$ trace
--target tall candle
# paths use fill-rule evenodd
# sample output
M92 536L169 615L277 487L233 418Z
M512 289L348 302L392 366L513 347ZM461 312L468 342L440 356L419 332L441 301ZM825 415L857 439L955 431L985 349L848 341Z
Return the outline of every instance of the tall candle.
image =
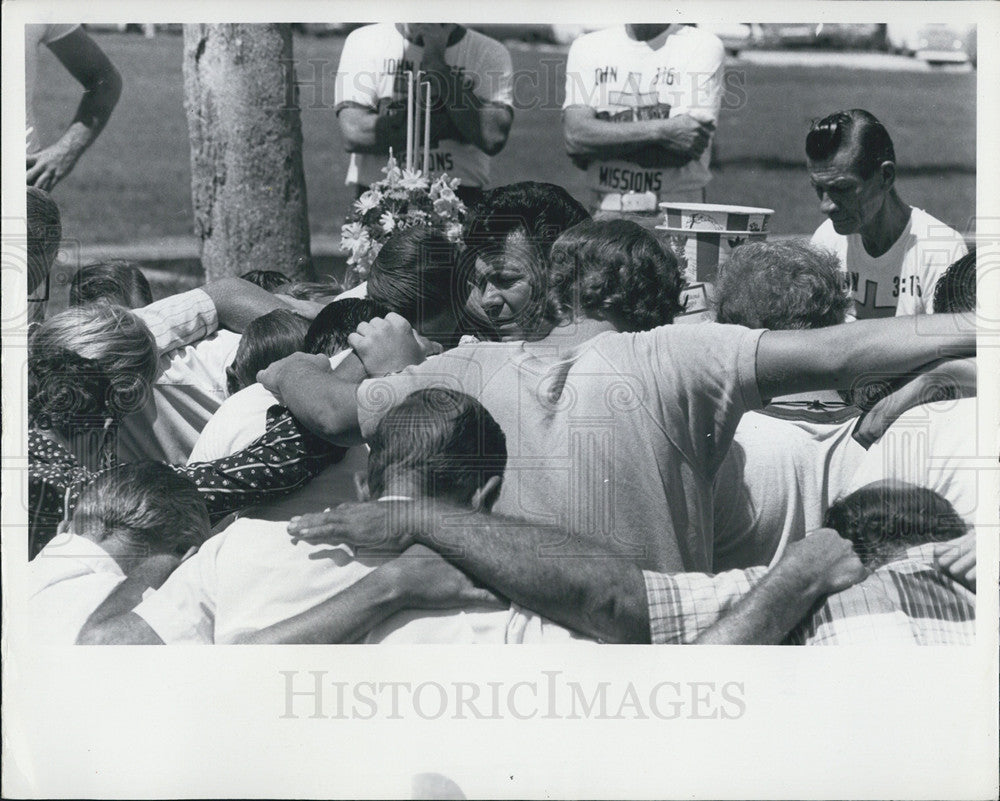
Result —
M413 128L414 98L414 92L413 71L407 71L407 123L405 168L410 169L412 164L413 154L413 138L414 132Z
M415 171L419 166L421 158L421 134L422 130L421 121L422 112L421 105L421 90L420 92L422 71L417 71L415 82L415 101L413 162L410 169Z
M425 176L429 178L430 156L430 132L431 110L431 85L429 81L425 84L426 90L426 98L424 122L424 140L423 163L423 172Z

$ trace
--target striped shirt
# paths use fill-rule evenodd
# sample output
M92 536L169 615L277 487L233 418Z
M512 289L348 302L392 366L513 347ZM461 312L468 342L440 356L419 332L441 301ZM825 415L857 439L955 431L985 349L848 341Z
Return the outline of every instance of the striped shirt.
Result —
M218 319L216 307L208 294L202 289L196 288L189 291L169 296L146 306L132 310L133 314L141 320L153 334L159 356L176 349L203 339L216 331L218 327Z
M823 645L883 645L894 642L927 645L966 645L975 642L975 594L936 568L933 559L933 544L909 548L904 557L878 568L863 581L826 599L794 629L785 641L790 644ZM754 567L744 570L732 570L712 576L700 573L667 574L644 571L652 642L677 644L690 643L732 609L766 575L767 567Z

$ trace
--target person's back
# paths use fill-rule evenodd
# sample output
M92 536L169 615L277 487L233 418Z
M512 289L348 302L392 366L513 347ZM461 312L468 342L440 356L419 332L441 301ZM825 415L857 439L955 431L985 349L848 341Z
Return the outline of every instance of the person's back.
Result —
M97 478L83 492L71 519L63 522L58 535L46 545L28 567L28 609L40 640L69 644L74 642L87 618L128 575L131 567L152 553L181 554L204 541L209 533L209 521L205 505L193 483L164 465L148 462L118 468Z
M819 527L830 502L843 491L864 451L851 437L859 410L843 402L837 393L829 392L774 399L763 409L745 415L738 425L732 445L715 480L714 495L715 520L714 569L718 571L775 562L790 542ZM722 322L772 330L810 329L843 323L847 304L841 290L836 259L801 242L748 243L737 248L723 270L717 291L716 316Z
M983 438L980 434L979 406L975 397L964 397L960 387L952 386L949 379L941 378L933 392L928 392L918 405L908 409L894 418L879 440L872 445L859 462L847 488L850 492L878 480L902 480L930 488L946 498L969 525L973 525L983 497L989 492L988 482L994 480L991 470L981 468L995 464L993 455L984 452ZM954 313L975 314L977 293L977 252L973 250L949 266L937 284L934 297L934 313Z
M801 624L790 636L791 643L870 645L906 644L935 645L972 644L975 637L975 592L941 569L934 558L940 543L954 540L966 533L967 526L948 501L930 489L898 481L879 481L865 486L836 501L826 514L825 524L850 541L871 575L861 582L827 598L822 607Z
M522 519L555 524L629 544L640 564L661 570L709 569L711 554L711 481L742 413L761 404L754 379L754 350L759 333L732 326L667 326L678 309L681 281L676 262L647 231L629 221L583 222L563 233L552 246L546 305L548 318L559 323L545 338L538 341L466 344L396 374L367 381L358 390L358 417L363 435L368 436L382 413L414 389L435 386L458 388L480 401L507 434L510 463L496 511Z
M287 522L242 518L211 539L135 610L164 642L238 642L249 635L301 613L343 591L373 571L385 558L353 555L349 549L291 541L286 531ZM451 498L487 505L504 467L504 434L473 400L454 392L432 390L411 395L386 416L373 441L373 456L368 467L367 492L387 499L401 495ZM439 610L407 610L399 612L371 631L368 641L494 643L537 637L569 639L567 630L517 610L492 607Z
M708 569L712 553L703 533L711 530L710 484L741 414L760 405L753 374L757 333L730 326L709 325L686 327L662 326L646 333L602 333L580 345L561 352L551 339L536 343L480 343L461 346L397 374L361 384L358 395L362 433L368 436L381 413L411 390L428 386L456 387L478 399L507 433L510 465L495 511L538 522L555 523L573 530L596 532L633 545L639 562L665 570Z

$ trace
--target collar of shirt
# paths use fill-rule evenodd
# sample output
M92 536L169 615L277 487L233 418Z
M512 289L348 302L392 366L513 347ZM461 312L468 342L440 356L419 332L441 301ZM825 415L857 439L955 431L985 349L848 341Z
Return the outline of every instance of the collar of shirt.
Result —
M87 538L71 533L65 533L58 535L43 548L36 558L40 565L45 564L49 565L54 573L58 573L63 577L70 573L108 573L118 576L125 576L117 561L112 557L98 544Z

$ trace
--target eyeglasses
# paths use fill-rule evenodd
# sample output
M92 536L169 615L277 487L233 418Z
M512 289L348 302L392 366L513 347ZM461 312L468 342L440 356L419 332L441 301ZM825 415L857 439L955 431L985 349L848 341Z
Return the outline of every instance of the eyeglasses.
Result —
M44 294L42 298L30 297L27 298L27 302L32 303L44 303L49 301L51 274L46 274L44 285ZM38 290L36 286L36 290L32 294L36 294Z

